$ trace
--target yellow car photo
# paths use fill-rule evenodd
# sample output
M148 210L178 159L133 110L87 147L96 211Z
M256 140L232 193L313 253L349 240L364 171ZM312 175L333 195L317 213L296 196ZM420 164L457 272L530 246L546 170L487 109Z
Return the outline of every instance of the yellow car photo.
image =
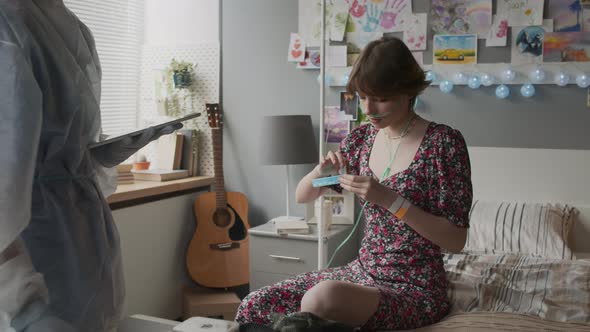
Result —
M446 49L439 54L438 60L464 60L465 55L462 50L450 49Z

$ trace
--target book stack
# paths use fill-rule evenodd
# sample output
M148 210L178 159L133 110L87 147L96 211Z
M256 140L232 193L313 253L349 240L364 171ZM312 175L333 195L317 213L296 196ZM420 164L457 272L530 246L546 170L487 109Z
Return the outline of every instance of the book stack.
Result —
M275 230L279 235L296 234L309 234L310 230L309 226L305 220L273 220Z
M181 163L180 168L188 170L188 176L198 176L198 169L199 135L200 133L198 129L182 129L178 131L184 138L182 153Z
M165 170L176 170L180 169L184 141L184 137L179 133L175 133L177 134L165 135L159 138L157 144L157 162L155 166L156 169Z
M154 169L152 170L133 170L133 175L135 180L150 181L166 181L184 178L188 177L188 170L172 170Z
M119 164L118 166L117 164L117 169L118 173L117 182L118 185L125 184L133 184L134 182L134 176L132 172L131 172L133 165L131 164Z

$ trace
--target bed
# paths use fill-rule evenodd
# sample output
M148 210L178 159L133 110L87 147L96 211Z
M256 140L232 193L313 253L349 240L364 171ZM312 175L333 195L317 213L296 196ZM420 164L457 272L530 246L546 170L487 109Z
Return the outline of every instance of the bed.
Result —
M469 147L475 200L471 212L471 225L465 251L459 254L445 254L445 266L450 285L449 294L452 304L451 313L439 323L414 330L426 332L449 331L590 331L590 150L566 150Z

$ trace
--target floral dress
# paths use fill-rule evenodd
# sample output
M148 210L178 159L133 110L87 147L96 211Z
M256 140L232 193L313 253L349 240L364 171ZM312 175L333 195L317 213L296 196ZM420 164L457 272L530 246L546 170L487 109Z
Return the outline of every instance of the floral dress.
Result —
M252 322L269 325L272 313L289 314L300 310L300 304L304 293L322 280L339 280L377 288L380 292L380 301L377 310L361 329L366 331L416 328L437 322L448 313L447 284L440 247L420 235L404 222L398 219L385 209L369 202L364 211L366 225L358 258L345 266L305 273L251 293L241 302L236 319L240 323ZM443 216L458 227L468 227L468 217L472 199L472 190L469 158L465 142L460 132L447 126L431 122L409 167L384 179L382 184L392 189L416 206L434 215ZM370 125L363 125L350 133L340 146L341 152L348 161L350 173L355 175L374 176L369 166L369 156L378 130Z

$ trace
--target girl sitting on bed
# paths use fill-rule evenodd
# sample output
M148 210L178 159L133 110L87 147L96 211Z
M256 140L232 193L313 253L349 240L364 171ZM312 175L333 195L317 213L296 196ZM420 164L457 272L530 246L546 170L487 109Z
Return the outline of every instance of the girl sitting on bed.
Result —
M366 225L358 259L345 266L309 272L261 289L248 295L241 304L236 320L241 323L252 322L265 325L270 325L274 312L293 317L305 313L325 321L332 321L369 331L418 328L439 321L448 313L447 284L441 252L441 248L454 252L460 251L465 244L469 210L472 202L472 189L469 158L465 142L460 132L445 125L427 121L416 114L413 109L415 99L429 84L425 79L425 74L403 42L396 38L380 38L368 44L354 65L347 88L348 93L357 93L370 123L353 130L341 143L339 152L330 151L317 167L301 180L295 193L298 203L312 202L329 188L314 188L311 183L313 178L318 178L322 169L346 167L348 174L341 175L340 184L331 188L337 191L346 190L357 195L363 209Z

